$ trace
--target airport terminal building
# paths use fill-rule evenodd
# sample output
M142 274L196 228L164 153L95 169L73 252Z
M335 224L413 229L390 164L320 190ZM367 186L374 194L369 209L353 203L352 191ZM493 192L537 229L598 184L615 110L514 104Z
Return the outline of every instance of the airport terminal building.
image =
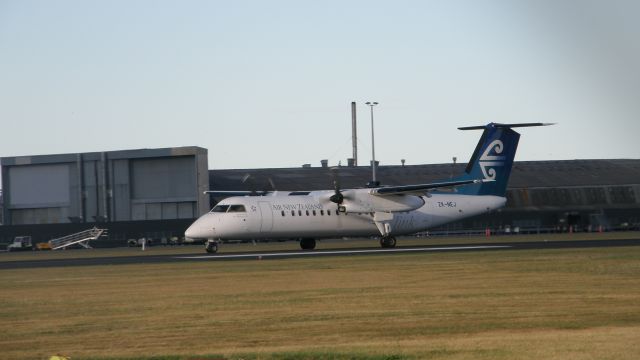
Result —
M343 166L330 171L326 160L319 167L304 166L296 168L219 170L208 170L208 149L197 147L179 147L70 154L5 157L1 159L2 173L2 224L0 228L0 243L9 243L16 236L30 235L37 241L45 241L95 226L109 229L109 238L94 246L124 246L128 239L145 238L160 242L172 237L183 237L185 228L218 201L203 193L207 190L254 191L307 191L333 188L334 176L339 176L342 188L363 187L371 178L371 169L367 166ZM526 231L592 231L596 229L616 229L637 228L640 223L640 160L615 159L605 160L532 161L514 163L507 193L507 206L499 211L450 224L434 231L454 232L490 228L496 232L517 228ZM378 168L378 179L385 185L415 184L446 180L463 172L464 164L434 164L430 165L383 165Z

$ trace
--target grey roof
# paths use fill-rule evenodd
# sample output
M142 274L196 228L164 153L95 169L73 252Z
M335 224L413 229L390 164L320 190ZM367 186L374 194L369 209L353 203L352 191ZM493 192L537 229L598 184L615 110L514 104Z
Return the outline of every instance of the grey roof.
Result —
M142 149L122 150L99 152L72 153L60 154L33 155L4 157L0 158L0 165L5 166L55 163L75 162L78 161L78 155L81 155L83 160L100 160L104 153L110 160L121 159L161 157L166 157L201 154L206 155L208 150L204 148L195 146L186 146L184 147Z
M549 161L531 161L515 162L509 183L509 188L559 187L578 186L595 186L640 184L640 159L613 159L609 160L571 160ZM238 190L271 190L270 179L278 190L312 190L329 189L333 187L332 169L319 167L307 168L294 168L248 169L209 170L209 181L211 190L229 191ZM379 166L377 174L382 184L389 185L417 184L449 179L463 173L466 164L427 164L423 165L391 166ZM342 166L333 171L339 176L342 188L363 187L371 178L371 167L346 167ZM242 180L248 174L252 176L243 185Z
M640 159L614 159L612 160L581 160L516 162L509 183L509 188L540 187L583 186L624 185L640 184Z

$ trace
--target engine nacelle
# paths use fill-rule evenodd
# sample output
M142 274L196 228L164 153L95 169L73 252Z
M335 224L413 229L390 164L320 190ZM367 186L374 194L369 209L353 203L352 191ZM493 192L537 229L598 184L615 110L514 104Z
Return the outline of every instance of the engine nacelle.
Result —
M360 212L364 213L377 212L399 212L412 211L422 207L425 203L422 197L414 195L399 194L397 195L386 195L382 196L369 194L368 192L354 191L353 194L346 194L343 204L347 212Z

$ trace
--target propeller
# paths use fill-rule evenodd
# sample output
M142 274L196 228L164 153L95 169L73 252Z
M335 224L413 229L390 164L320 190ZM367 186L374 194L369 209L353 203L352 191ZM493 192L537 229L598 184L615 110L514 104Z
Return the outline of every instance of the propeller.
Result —
M337 208L340 213L341 208L341 204L344 202L344 198L345 198L341 190L340 189L340 179L336 172L339 171L335 168L331 168L331 174L334 179L333 181L334 187L334 195L330 196L329 200L337 205ZM343 206L342 209L344 209Z
M277 191L275 184L271 177L267 177L267 179L268 183L265 183L263 189L262 194L260 195L264 196L268 194L269 192L273 192Z
M241 180L242 185L243 184L247 184L250 192L250 196L256 196L257 194L255 186L255 182L254 178L251 174L247 173L248 174L245 174Z
M265 183L262 191L257 191L257 186L255 178L252 174L246 173L241 180L241 183L247 185L250 192L250 196L263 196L267 195L271 191L276 191L275 184L271 177L267 178L268 183ZM268 190L270 186L271 190Z
M339 205L343 203L344 199L344 195L341 192L339 188L339 183L336 181L334 181L334 189L335 193L329 199L330 201L335 203Z

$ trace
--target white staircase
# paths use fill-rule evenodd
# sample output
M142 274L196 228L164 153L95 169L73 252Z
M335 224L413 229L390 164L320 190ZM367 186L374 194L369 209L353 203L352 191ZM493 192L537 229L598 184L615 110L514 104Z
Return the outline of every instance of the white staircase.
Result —
M91 240L95 240L102 236L107 236L107 229L100 229L94 226L94 228L77 233L69 235L55 239L53 239L48 242L52 250L63 249L74 244L78 244L86 248L91 248L88 243Z

